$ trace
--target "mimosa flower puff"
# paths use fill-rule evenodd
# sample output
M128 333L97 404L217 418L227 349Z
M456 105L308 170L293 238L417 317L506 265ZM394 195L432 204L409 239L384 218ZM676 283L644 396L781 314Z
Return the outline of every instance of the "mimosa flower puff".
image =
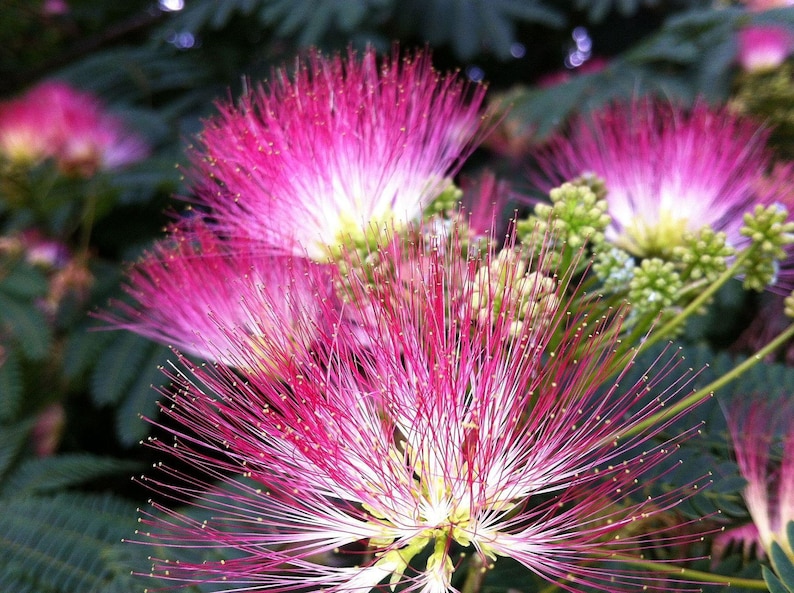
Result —
M220 104L220 114L206 123L193 154L193 175L198 201L209 209L218 233L230 237L247 237L277 250L324 261L342 244L361 241L400 229L406 222L418 218L424 209L445 187L473 146L483 125L480 109L485 89L481 86L470 88L454 74L442 75L435 71L426 52L400 58L396 53L380 61L371 48L360 56L351 50L347 56L327 57L315 51L296 65L293 79L283 70L275 72L267 84L247 93L238 104Z
M99 316L116 328L128 330L209 360L231 362L229 348L243 343L254 350L261 341L301 339L311 343L313 334L284 331L295 322L294 314L316 319L319 310L316 304L331 296L330 276L323 265L290 255L263 253L259 245L236 241L233 250L227 242L214 235L201 223L173 231L171 236L161 242L130 269L126 291L134 301L133 306L117 300L113 305L113 311ZM305 327L313 329L312 323L306 322Z
M648 570L630 571L613 554L634 553L645 547L674 546L696 538L663 534L653 522L638 530L636 525L670 509L691 491L691 486L649 496L646 488L690 431L662 438L668 420L646 426L642 423L677 396L687 379L673 381L672 388L656 389L659 379L676 377L675 362L663 363L637 383L620 384L613 320L588 320L559 308L542 323L516 322L519 306L507 288L498 313L483 316L472 293L489 289L478 270L501 264L499 289L520 285L515 258L471 257L432 245L395 247L381 253L372 284L346 278L366 339L346 331L327 331L311 349L283 348L280 341L267 342L259 352L240 343L237 371L220 365L196 367L183 359L170 374L178 387L162 407L172 439L149 441L178 462L158 464L163 474L143 478L156 493L151 513L143 513L138 537L159 548L227 548L232 555L224 561L191 564L154 559L153 574L183 583L217 581L224 591L318 591L360 593L398 586L427 593L458 590L462 552L487 564L509 556L538 575L572 591L591 586L610 592L658 586L667 592L684 586L678 581L647 581ZM206 521L193 519L168 506L167 499L202 507ZM530 273L521 291L548 292L548 279ZM340 317L337 309L324 306L325 327ZM256 362L263 355L278 372L259 372ZM550 342L562 318L568 324L556 346ZM192 466L188 475L175 468Z
M725 108L712 108L701 102L687 111L659 100L644 98L627 103L617 103L574 119L569 133L555 137L537 156L547 181L540 184L547 189L586 174L596 174L606 183L608 213L613 220L606 232L607 239L637 257L668 257L674 247L681 245L686 232L696 232L707 226L726 233L728 243L737 249L748 241L740 235L744 213L765 200L775 199L768 192L760 198L756 190L771 161L771 154L766 147L768 131L757 123Z

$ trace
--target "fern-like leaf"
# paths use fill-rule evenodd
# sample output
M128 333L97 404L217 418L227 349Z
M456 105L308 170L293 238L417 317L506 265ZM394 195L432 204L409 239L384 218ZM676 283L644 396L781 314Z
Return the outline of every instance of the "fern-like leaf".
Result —
M140 374L126 393L116 412L116 429L119 440L122 444L130 446L138 442L146 436L150 428L150 424L140 419L141 415L151 417L156 414L159 395L155 388L166 383L167 379L161 368L166 364L170 353L167 348L161 346L154 349L140 367Z
M138 463L88 454L64 454L58 456L30 459L21 464L7 479L3 480L0 496L7 498L52 492L92 481L109 476L131 474L139 468Z
M103 593L119 575L129 576L129 566L116 561L108 552L135 528L135 505L109 495L93 495L69 493L50 497L22 497L6 500L0 519L0 583L13 580L38 592L69 593ZM144 588L138 582L137 591Z
M0 360L0 423L5 423L13 421L17 416L20 410L23 393L23 381L18 356L15 349L11 348L5 352L5 357Z

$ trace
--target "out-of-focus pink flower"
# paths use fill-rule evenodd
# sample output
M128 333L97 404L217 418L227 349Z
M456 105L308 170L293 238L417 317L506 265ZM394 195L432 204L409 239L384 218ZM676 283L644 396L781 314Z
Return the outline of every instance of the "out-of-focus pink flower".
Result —
M48 238L38 231L34 229L21 233L19 240L22 248L25 254L25 260L30 264L39 266L48 270L59 269L63 268L68 262L71 256L68 246L61 241Z
M330 278L322 265L294 256L263 253L258 245L245 245L238 240L233 249L202 226L196 225L190 231L178 230L130 269L127 291L135 303L113 303L114 311L100 316L119 329L126 329L209 360L222 360L232 365L241 363L236 353L240 344L257 352L260 342L274 341L288 348L293 340L310 342L313 338L312 321L317 315L315 299L330 298ZM303 334L295 328L299 316L308 318L302 326ZM326 280L312 279L315 275Z
M47 16L58 16L66 14L71 10L68 4L65 0L45 0L41 9L42 13Z
M0 154L2 158L16 164L24 166L30 166L55 155L56 147L50 138L47 131L50 119L48 111L22 97L18 99L11 100L0 104Z
M441 75L432 68L429 55L422 53L401 58L395 54L380 61L372 49L359 56L352 50L348 56L327 57L315 52L298 64L293 80L283 71L275 72L269 84L245 95L239 105L220 104L220 115L207 122L194 155L194 173L199 201L211 209L213 222L223 236L250 238L279 251L326 261L331 250L346 242L391 232L413 219L447 186L446 176L454 174L471 149L483 122L479 110L485 88L470 89L454 75Z
M748 72L755 72L769 70L779 67L794 50L794 34L788 29L782 26L772 25L753 25L740 30L738 34L738 61L742 69Z
M748 241L740 234L744 213L759 203L775 202L774 192L759 196L757 188L771 161L771 153L766 146L768 131L758 124L725 108L713 108L701 102L687 111L661 101L643 98L627 104L617 103L573 120L569 133L557 136L536 154L545 177L537 182L545 190L585 174L595 174L606 182L608 211L613 221L606 233L607 239L633 254L642 257L664 255L682 242L685 233L698 231L705 226L726 233L728 242L737 249Z
M121 120L107 112L94 95L78 91L65 83L55 81L47 81L36 86L20 97L0 105L0 154L12 162L27 165L52 157L64 173L89 177L102 169L113 169L141 159L147 152L146 144L138 136L127 131Z
M66 414L62 404L57 402L46 407L37 417L31 432L31 438L34 450L37 456L42 457L53 455L57 450L61 440L66 421Z
M791 402L755 401L748 405L737 406L729 412L728 423L740 472L747 482L743 495L754 524L727 531L715 540L715 546L718 553L725 549L732 541L742 542L746 552L755 545L758 554L769 553L773 542L777 542L789 557L794 561L794 542L788 541L785 528L789 522L794 520L794 406ZM782 436L782 454L779 460L773 459L772 452L773 442Z
M466 224L475 237L482 237L489 236L493 238L500 236L505 229L508 221L516 213L508 211L508 206L515 197L514 193L508 182L498 179L493 171L484 170L476 178L464 177L461 182L463 197L461 203L461 213Z
M325 332L312 348L284 348L281 341L269 341L258 352L241 343L253 362L263 356L279 369L276 373L258 371L258 364L243 364L233 371L221 365L196 368L185 360L170 377L178 385L162 408L175 441L151 439L150 444L193 470L188 474L158 463L165 474L144 479L162 497L203 507L207 521L198 521L154 501L155 514L144 513L139 537L163 547L228 548L234 556L222 562L192 563L154 559L154 574L183 583L217 581L227 590L367 592L384 583L427 592L449 591L461 547L487 563L509 556L538 575L572 591L591 586L611 592L647 585L647 570L628 571L612 553L635 553L646 546L680 545L687 536L665 538L651 522L643 531L634 527L667 512L686 496L687 488L649 497L646 487L689 431L665 441L669 421L646 427L641 423L676 397L677 388L650 397L660 379L676 372L674 363L662 363L635 385L622 383L614 347L615 321L592 322L556 309L547 323L517 323L520 306L505 291L500 312L485 317L473 298L473 289L497 291L494 285L481 285L480 268L501 265L496 275L512 287L525 278L514 258L464 257L460 244L444 250L430 240L429 245L391 245L367 281L348 276L349 306L359 308L366 340L337 329L338 310L323 306ZM549 279L526 275L523 290L546 295ZM568 328L551 352L551 332L562 318ZM347 553L355 566L326 563L327 555ZM664 582L665 592L683 584Z
M794 6L794 0L741 0L747 9L751 11L757 12L790 6Z

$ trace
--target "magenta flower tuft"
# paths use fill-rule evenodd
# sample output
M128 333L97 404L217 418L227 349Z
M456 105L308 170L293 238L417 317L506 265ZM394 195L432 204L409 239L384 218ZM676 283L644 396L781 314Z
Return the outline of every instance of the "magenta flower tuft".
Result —
M146 145L138 136L127 131L120 120L106 111L97 98L88 93L81 92L62 82L48 81L35 86L22 96L0 105L0 154L12 162L28 165L53 157L57 165L66 173L88 177L103 169L114 169L143 158L147 151Z
M743 542L746 551L755 544L757 551L769 553L772 543L776 541L794 562L794 542L788 541L785 528L789 522L794 520L794 405L789 403L753 401L750 405L736 406L728 416L729 427L740 472L747 482L744 491L744 499L754 524L727 531L715 540L715 546L719 552L734 540ZM778 462L773 459L773 442L782 435L782 455Z
M379 63L373 49L359 57L352 50L347 57L327 57L315 52L297 65L293 80L283 71L275 72L270 83L245 95L239 105L221 104L219 115L206 123L193 158L198 200L211 209L214 222L223 236L250 238L274 249L323 261L341 244L387 233L420 216L421 212L446 186L472 148L482 121L479 110L485 87L470 89L453 74L443 76L432 68L429 55L421 53L400 59L396 54Z
M773 25L757 25L746 27L738 32L738 61L743 70L749 72L763 71L777 68L785 61L794 49L794 34L785 27Z
M545 190L587 173L594 173L606 182L608 213L612 219L606 238L637 257L666 256L676 246L681 245L685 233L697 231L706 226L726 233L728 242L737 248L748 241L740 235L744 213L763 200L775 200L773 195L758 196L757 187L772 158L765 144L769 132L757 124L724 108L716 110L700 102L688 111L646 97L627 104L615 104L573 120L569 134L556 136L537 156L546 178L540 184Z
M126 329L209 360L221 360L233 365L239 363L233 352L240 346L257 351L261 342L273 340L288 348L291 340L312 341L313 321L318 315L318 302L330 297L330 278L325 267L308 260L291 256L264 254L238 241L233 250L201 225L195 225L191 232L177 230L131 269L126 290L135 302L131 305L120 302L113 303L115 311L100 316L117 328ZM289 329L297 323L297 317L305 317L301 328Z
M512 557L535 574L575 591L588 586L615 592L648 584L646 570L634 572L614 565L617 554L692 541L694 537L662 533L654 522L639 530L636 526L670 510L690 491L683 489L648 497L647 486L689 431L668 441L661 434L671 421L644 428L641 423L676 397L686 379L649 397L662 379L669 380L677 363L665 363L635 384L622 385L615 352L616 321L569 318L563 306L531 321L510 286L534 303L554 289L560 304L564 287L539 273L525 274L514 258L464 258L459 249L442 249L431 240L427 246L391 247L372 271L372 283L345 277L359 332L329 330L310 348L285 348L282 341L269 341L257 350L242 342L236 352L249 357L235 372L223 366L196 367L183 359L170 376L178 386L162 409L174 442L151 439L151 444L179 462L160 466L166 476L143 478L156 492L153 513L144 513L139 538L166 548L225 548L234 553L226 561L195 564L154 559L154 574L184 583L218 581L228 590L367 592L385 583L428 592L456 590L453 581L464 550L488 565L502 557ZM502 305L490 315L482 312L473 294L498 290ZM167 507L164 497L202 508L202 522ZM340 316L335 306L323 306L320 327L334 327ZM479 270L502 266L492 284ZM260 356L270 360L277 373L259 371ZM563 332L560 343L551 344L555 328ZM187 464L196 470L188 476L176 468ZM682 584L666 581L663 590L674 590Z

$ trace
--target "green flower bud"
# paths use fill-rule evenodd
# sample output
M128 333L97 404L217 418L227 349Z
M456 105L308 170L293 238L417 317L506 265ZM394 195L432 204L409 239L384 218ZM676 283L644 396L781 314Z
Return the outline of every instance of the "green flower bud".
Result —
M592 269L603 285L605 292L617 293L624 292L628 290L630 283L634 276L634 272L636 265L632 256L625 251L616 247L609 246L606 250L598 250L595 256L595 260Z
M534 215L517 223L518 236L522 241L526 241L540 231L541 233L548 229L552 229L555 235L570 248L577 249L587 242L599 243L604 241L604 232L611 220L607 213L607 204L605 200L600 199L586 184L566 183L550 191L551 205L541 204L536 206Z
M658 258L650 258L642 261L640 265L634 269L634 277L630 280L628 297L634 312L640 315L662 311L676 303L679 291L682 287L682 281L672 262L666 262Z
M715 281L727 268L727 259L734 254L735 250L726 244L727 233L714 231L711 227L705 226L696 233L687 233L684 237L684 244L673 248L673 259L681 264L681 276L686 279L697 280Z
M778 261L786 257L785 245L794 242L794 222L787 221L788 211L782 206L777 204L767 206L757 205L752 213L747 212L744 216L744 225L741 231L742 235L748 237L752 243L747 249L751 250L743 266L742 272L745 277L744 284L745 288L760 291L773 282L776 275Z

